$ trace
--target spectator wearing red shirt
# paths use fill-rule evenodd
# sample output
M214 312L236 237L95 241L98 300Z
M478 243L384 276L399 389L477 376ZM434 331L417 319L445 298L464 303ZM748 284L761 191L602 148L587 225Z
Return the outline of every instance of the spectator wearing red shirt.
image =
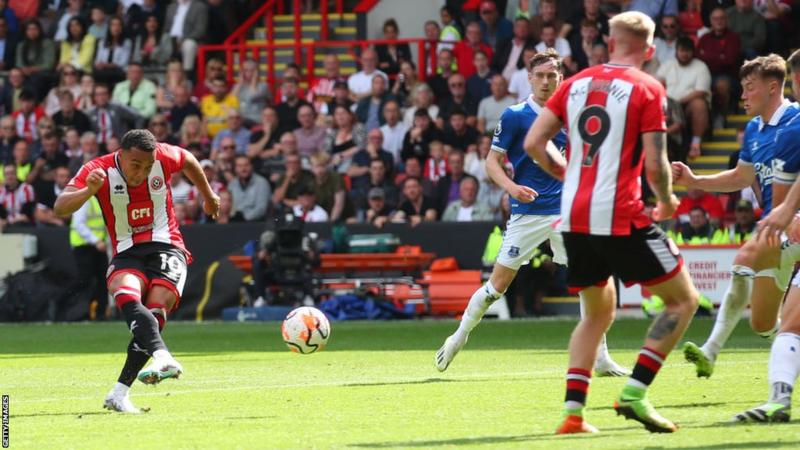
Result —
M478 72L473 62L475 50L482 50L491 61L493 55L493 51L491 47L482 41L482 35L480 25L476 22L472 22L467 26L465 39L457 43L453 49L453 54L455 55L458 67L458 72L467 78Z
M691 188L687 190L687 195L683 197L674 215L682 223L688 223L689 219L689 214L692 209L696 207L701 207L707 212L709 219L717 228L725 214L721 202L719 198L703 190Z
M741 41L738 34L728 28L727 16L723 8L715 8L710 14L711 31L700 38L697 49L698 58L705 62L712 76L712 84L713 98L719 115L724 118L729 112L733 92L736 85L736 78L742 54Z

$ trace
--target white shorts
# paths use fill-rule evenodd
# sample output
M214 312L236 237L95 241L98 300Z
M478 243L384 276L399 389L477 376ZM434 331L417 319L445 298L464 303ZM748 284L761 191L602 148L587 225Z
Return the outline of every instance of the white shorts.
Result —
M546 240L550 240L550 245L554 255L552 260L559 264L566 265L567 259L561 234L555 229L554 224L561 217L557 215L541 215L513 214L508 221L501 248L496 262L507 268L518 270L520 266L527 263L531 260L535 250Z
M788 289L790 279L794 269L795 263L800 262L800 243L795 243L788 240L783 240L781 247L781 257L779 267L759 271L755 277L769 277L774 278L779 289L784 292ZM798 276L792 280L792 284L800 286Z

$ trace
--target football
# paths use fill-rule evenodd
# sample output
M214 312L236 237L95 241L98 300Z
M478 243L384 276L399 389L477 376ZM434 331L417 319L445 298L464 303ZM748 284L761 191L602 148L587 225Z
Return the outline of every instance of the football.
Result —
M320 351L324 348L330 336L331 327L328 318L319 310L312 307L300 307L291 311L284 320L282 324L281 330L284 341L292 352L304 354L308 354Z

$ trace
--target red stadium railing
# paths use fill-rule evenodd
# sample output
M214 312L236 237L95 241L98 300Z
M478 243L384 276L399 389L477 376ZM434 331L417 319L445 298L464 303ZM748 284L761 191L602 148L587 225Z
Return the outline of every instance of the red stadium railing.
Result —
M249 58L259 61L262 54L267 54L268 64L266 78L274 93L276 83L280 78L276 76L273 60L275 51L281 49L305 49L305 62L298 57L302 52L295 52L295 62L301 65L305 65L305 75L301 81L306 81L310 86L316 77L314 71L315 54L327 48L343 47L348 48L350 52L357 48L364 49L371 46L386 44L400 44L405 43L411 46L417 45L419 64L417 68L420 80L424 80L428 71L428 67L435 67L437 41L431 41L421 38L389 40L382 39L345 41L326 41L305 43L298 41L291 43L283 43L247 44L243 39L236 43L200 46L198 50L198 84L204 83L205 73L203 69L209 53L224 52L226 64L226 76L229 83L234 83L234 54L239 54L239 62Z

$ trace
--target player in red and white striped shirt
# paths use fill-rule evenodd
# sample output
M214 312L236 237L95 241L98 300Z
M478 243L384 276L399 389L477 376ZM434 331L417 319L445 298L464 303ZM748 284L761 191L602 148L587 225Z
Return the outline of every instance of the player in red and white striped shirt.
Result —
M583 412L597 346L613 320L616 307L616 292L612 276L617 276L627 285L640 283L665 300L666 310L653 323L629 380L614 407L618 414L639 421L651 432L675 432L675 424L659 415L648 401L646 391L666 358L683 334L696 310L698 297L676 247L643 211L641 196L641 174L644 165L650 185L657 196L656 219L670 218L679 204L672 192L670 167L666 155L665 117L666 97L662 85L639 69L653 54L654 21L642 13L628 12L615 16L610 22L610 63L587 68L562 84L534 123L526 138L525 149L547 172L564 181L560 224L569 263L568 287L582 293L586 310L571 339L564 421L557 433L597 432L596 428L583 421ZM569 131L566 159L545 144L564 126Z
M205 199L204 208L206 214L215 216L219 208L219 197L212 191L198 161L191 153L181 148L157 142L148 130L132 130L123 136L120 150L85 163L55 202L54 211L61 216L68 216L77 210L93 195L98 198L111 241L114 256L109 266L107 277L109 290L123 314L133 335L128 347L127 358L117 383L107 397L104 407L121 412L139 413L128 398L129 387L137 377L146 384L155 384L166 378L178 378L182 371L181 365L171 356L160 334L166 320L166 312L176 309L181 296L191 255L186 249L173 210L170 180L172 174L182 172L197 186ZM150 366L144 367L151 355L154 359Z

